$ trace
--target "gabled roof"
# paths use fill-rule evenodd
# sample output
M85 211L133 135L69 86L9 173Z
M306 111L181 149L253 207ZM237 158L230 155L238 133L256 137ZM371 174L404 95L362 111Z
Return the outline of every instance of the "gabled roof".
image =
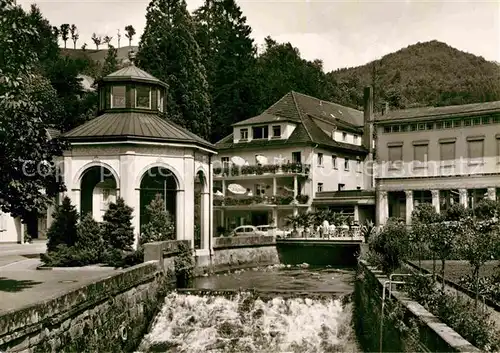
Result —
M102 78L102 81L108 82L119 81L137 81L141 82L154 83L165 86L165 83L164 83L152 75L134 65L130 65L112 73Z
M468 116L481 115L500 112L500 101L492 101L494 102L476 103L463 105L459 105L438 107L426 107L389 111L382 115L378 115L374 118L376 123L380 123L405 120L425 120L452 117Z
M288 121L297 124L296 128L288 139L262 140L253 140L242 143L234 143L232 134L216 143L217 149L242 148L304 144L317 144L328 147L359 153L366 153L365 147L335 141L331 137L331 132L337 128L344 131L348 131L359 134L363 133L362 127L363 123L363 112L334 103L320 100L310 96L292 91L288 93L258 116L233 124L233 126L243 126Z
M359 127L363 126L363 112L358 110L340 105L335 103L322 100L298 92L292 91L284 96L261 114L257 116L232 124L235 126L250 125L264 123L270 123L278 121L284 121L301 122L302 115L310 115L315 118L325 120L332 124L342 124L353 127Z
M193 144L213 150L215 146L202 138L181 127L169 120L162 118L155 114L135 112L117 112L115 113L106 113L94 119L87 122L64 134L63 137L71 142L90 142L143 140L158 142L171 142L187 144Z

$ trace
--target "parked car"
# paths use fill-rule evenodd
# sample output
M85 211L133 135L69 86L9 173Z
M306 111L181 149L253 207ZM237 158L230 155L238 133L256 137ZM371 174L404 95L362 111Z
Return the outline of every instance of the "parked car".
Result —
M257 229L258 230L262 232L266 235L273 235L273 234L278 238L284 238L288 236L292 232L290 231L282 230L277 228L277 227L270 225L261 225L256 227Z
M231 232L231 236L262 236L267 234L257 229L257 227L250 225L244 225L242 226L237 227Z

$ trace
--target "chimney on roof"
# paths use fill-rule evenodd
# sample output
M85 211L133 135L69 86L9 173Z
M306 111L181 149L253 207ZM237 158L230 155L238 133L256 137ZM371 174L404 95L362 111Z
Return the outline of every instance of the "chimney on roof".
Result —
M373 90L371 86L369 86L364 88L364 123L363 142L363 146L371 153L373 149Z
M372 86L368 86L364 88L364 119L363 136L362 140L363 142L363 146L367 149L368 153L365 159L365 167L364 180L365 188L369 190L373 188L374 184L373 161L374 139L373 99L373 90Z
M131 49L128 53L128 57L130 62L130 65L134 66L135 64L136 57L136 53L132 50Z

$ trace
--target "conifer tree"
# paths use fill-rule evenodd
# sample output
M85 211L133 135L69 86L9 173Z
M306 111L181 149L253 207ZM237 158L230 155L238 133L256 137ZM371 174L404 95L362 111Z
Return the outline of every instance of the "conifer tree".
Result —
M134 243L134 237L133 228L131 224L133 209L124 203L123 198L119 197L116 203L110 203L109 208L106 212L103 218L102 230L103 238L109 248L116 250L131 250Z
M158 194L145 209L149 217L149 222L142 226L140 239L141 245L148 242L171 240L175 240L175 226L169 213L165 208L165 204L163 198Z
M251 27L246 24L246 18L234 0L225 0L219 1L205 0L204 5L195 11L194 15L196 39L200 47L204 66L205 66L212 100L212 114L213 118L211 140L215 142L224 137L232 131L231 125L237 120L243 120L259 113L256 94L256 84L254 75L256 60L256 51L251 34Z
M139 50L137 58L140 67L168 84L166 117L204 138L209 138L211 124L210 99L205 68L202 63L199 47L194 37L194 27L192 19L187 9L185 0L152 0L148 6L146 18L146 26L139 45Z
M77 226L77 238L75 244L77 247L102 251L103 243L100 226L98 222L92 217L91 213L88 213L83 216L81 220Z
M108 75L113 72L114 72L119 69L118 68L117 49L113 47L115 46L109 45L106 58L105 59L102 74L103 77Z
M56 251L57 247L60 245L74 246L77 239L77 224L79 216L74 205L71 204L71 200L66 196L63 200L61 205L57 205L53 217L53 221L47 233L48 240L47 245L48 252Z

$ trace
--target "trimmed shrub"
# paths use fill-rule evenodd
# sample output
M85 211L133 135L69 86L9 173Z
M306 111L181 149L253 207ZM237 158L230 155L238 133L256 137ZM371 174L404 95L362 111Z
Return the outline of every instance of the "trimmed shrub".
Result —
M134 243L134 237L133 228L131 224L133 209L124 203L123 198L119 197L116 203L111 203L103 218L102 231L103 238L108 248L127 251L131 251Z
M77 239L77 224L79 217L75 207L71 204L71 200L67 197L65 197L61 205L57 205L54 213L53 214L53 221L47 233L47 239L48 237L47 246L48 252L56 251L59 245L73 246Z

